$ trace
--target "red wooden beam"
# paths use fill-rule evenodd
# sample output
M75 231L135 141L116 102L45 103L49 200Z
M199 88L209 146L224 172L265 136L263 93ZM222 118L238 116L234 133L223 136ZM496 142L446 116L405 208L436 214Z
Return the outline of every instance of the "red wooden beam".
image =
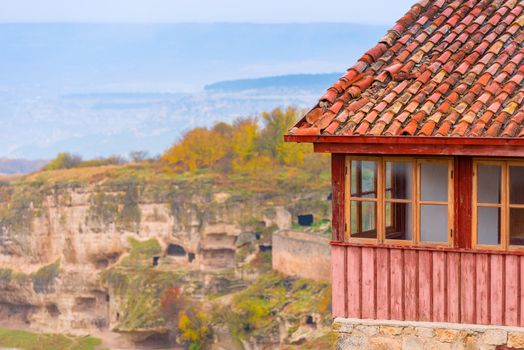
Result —
M344 242L337 241L330 242L330 246L362 247L368 247L380 249L396 249L408 251L434 251L458 253L487 254L500 256L504 255L519 256L524 256L524 250L500 250L478 249L457 248L433 246L425 246L385 244L375 244Z
M457 248L471 248L472 232L472 177L473 173L472 168L472 157L455 157L454 164L454 246Z
M341 154L333 153L331 161L332 171L332 236L333 241L344 241L344 212L345 200L344 196L345 190L345 155Z
M378 155L409 155L454 156L474 156L497 157L524 157L524 146L506 145L494 145L488 144L484 145L474 144L468 144L426 143L369 143L314 143L314 152L338 153L355 154Z
M469 145L492 146L513 146L524 147L524 138L494 138L472 137L447 137L425 136L364 136L360 135L350 136L318 136L296 135L283 135L286 142L328 143L333 144L339 143L350 144L386 144L431 145Z

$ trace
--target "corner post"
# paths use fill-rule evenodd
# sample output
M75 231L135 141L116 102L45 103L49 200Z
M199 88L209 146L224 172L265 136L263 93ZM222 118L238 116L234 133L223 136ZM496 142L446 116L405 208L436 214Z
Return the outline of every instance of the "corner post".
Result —
M344 241L345 223L344 211L345 203L345 154L333 153L331 156L332 184L332 241L342 242Z

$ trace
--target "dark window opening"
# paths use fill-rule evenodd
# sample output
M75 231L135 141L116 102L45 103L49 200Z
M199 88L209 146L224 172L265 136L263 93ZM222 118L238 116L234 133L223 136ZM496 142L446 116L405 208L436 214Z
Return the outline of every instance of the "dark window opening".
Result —
M310 325L314 325L317 323L314 320L312 315L308 315L306 318L306 324Z
M190 252L189 254L188 252L188 261L191 263L195 258L195 253Z
M304 215L298 215L298 224L301 226L311 226L313 223L314 218L312 214L308 214Z
M179 257L187 255L185 250L182 246L175 244L169 244L167 250L167 255L172 256L179 256Z
M158 256L157 256L153 257L153 259L152 266L154 267L158 266L160 257Z
M272 246L270 245L261 245L260 244L259 249L261 252L270 251L272 250Z

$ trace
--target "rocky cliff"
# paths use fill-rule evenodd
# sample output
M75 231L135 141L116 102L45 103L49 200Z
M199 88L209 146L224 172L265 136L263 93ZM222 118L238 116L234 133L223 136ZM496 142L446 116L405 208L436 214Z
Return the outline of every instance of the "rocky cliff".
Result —
M0 184L0 315L1 323L46 331L76 333L80 334L115 331L129 334L133 340L142 341L152 334L163 334L167 326L157 314L153 315L149 303L157 305L162 288L179 283L196 299L212 294L226 293L244 288L257 274L253 260L271 247L271 233L277 230L291 228L295 214L312 213L318 218L329 218L328 190L326 186L289 189L293 182L256 190L241 181L226 181L207 176L184 179L164 179L151 181L137 177L114 178L95 174L87 181L71 172L67 177L52 181L47 178L34 175L16 182ZM136 303L144 302L141 308Z

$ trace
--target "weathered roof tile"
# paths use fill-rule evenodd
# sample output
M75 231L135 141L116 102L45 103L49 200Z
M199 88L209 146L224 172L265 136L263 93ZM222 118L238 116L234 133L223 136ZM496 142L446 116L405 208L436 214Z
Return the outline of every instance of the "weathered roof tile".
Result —
M472 137L524 137L524 114L523 110L524 94L524 47L524 3L520 0L422 0L412 7L375 46L362 55L360 60L341 77L321 98L319 102L289 133L300 135L350 135L397 136L404 135Z

